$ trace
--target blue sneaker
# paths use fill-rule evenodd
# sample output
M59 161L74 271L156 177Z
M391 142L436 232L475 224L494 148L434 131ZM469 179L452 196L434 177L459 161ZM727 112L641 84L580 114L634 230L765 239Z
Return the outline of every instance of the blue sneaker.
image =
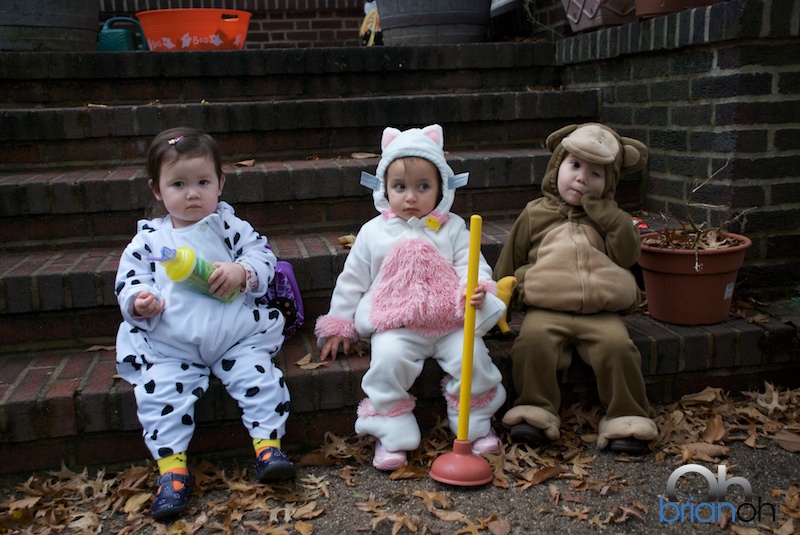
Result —
M295 477L296 473L295 465L291 462L283 451L276 447L266 447L258 456L255 463L255 477L260 482L264 482L290 478Z
M186 508L188 501L193 489L194 479L190 472L185 475L172 472L167 472L159 477L156 484L158 488L155 499L151 508L151 516L156 519L160 519L181 513ZM175 490L172 483L174 480L183 484L182 490Z

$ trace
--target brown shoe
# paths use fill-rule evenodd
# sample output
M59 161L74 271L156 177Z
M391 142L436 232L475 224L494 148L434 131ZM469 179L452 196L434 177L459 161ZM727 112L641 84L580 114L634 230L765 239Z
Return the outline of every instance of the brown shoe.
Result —
M631 437L626 437L624 438L610 439L608 448L609 450L618 453L626 453L632 455L643 455L647 450L647 442Z
M527 423L521 423L513 425L510 429L509 436L511 441L517 443L524 443L536 447L544 444L549 441L544 435L543 431Z

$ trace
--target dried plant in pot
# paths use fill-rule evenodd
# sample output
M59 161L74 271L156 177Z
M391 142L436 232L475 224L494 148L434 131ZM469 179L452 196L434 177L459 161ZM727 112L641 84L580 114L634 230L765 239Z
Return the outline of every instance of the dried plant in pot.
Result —
M706 224L697 225L691 218L691 211L687 210L688 222L675 225L675 219L662 215L666 223L663 230L642 235L640 262L649 314L655 319L669 323L684 325L704 325L722 322L728 317L738 273L743 264L746 250L753 244L748 237L725 230L732 224L737 223L743 230L749 208L730 220L711 228ZM714 208L723 208L715 205L703 205L692 202L692 195L709 182L710 178L692 188L686 207L704 206Z

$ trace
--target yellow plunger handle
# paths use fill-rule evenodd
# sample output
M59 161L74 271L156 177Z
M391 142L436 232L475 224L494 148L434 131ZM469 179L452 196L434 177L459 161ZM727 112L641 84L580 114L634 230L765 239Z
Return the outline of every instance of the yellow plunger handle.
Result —
M477 285L478 279L482 226L482 218L478 215L472 215L470 219L470 241L468 261L468 272L466 288L466 294L463 347L462 352L462 364L460 390L457 440L464 441L468 440L469 428L469 417L471 400L472 370L474 347L476 313L475 309L470 303L470 299Z

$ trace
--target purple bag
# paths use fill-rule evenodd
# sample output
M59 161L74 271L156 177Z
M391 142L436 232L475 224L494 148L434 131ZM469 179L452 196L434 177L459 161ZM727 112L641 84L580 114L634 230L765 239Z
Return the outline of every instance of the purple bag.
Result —
M292 264L287 261L277 260L274 277L268 286L266 295L257 300L257 304L264 305L277 309L284 315L285 321L283 332L286 341L302 326L304 318L304 309L300 290L293 269Z

